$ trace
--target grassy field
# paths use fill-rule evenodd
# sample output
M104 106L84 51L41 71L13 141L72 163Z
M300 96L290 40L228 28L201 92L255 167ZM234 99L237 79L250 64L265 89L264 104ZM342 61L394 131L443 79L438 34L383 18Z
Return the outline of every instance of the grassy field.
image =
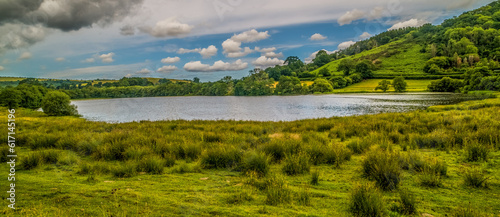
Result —
M498 216L500 212L500 115L500 98L462 103L458 105L438 106L422 111L283 122L217 121L168 121L114 124L88 121L74 117L46 117L43 113L21 109L16 112L16 137L19 160L16 173L16 211L7 208L6 192L2 196L3 201L0 213L4 216L282 216L351 216L362 208L353 208L354 196L362 186L372 186L367 194L380 195L368 200L367 204L379 208L381 216L460 216L461 212L477 216ZM6 151L6 138L2 137L0 149L3 162ZM8 165L1 164L0 176L8 177ZM6 109L0 109L0 121L7 123ZM413 214L408 214L409 204L415 207ZM0 185L7 186L7 179L1 179ZM408 192L413 200L403 200ZM485 178L487 183L477 182Z
M20 81L25 79L26 78L12 77L0 77L0 82L5 81Z
M359 83L354 84L345 88L340 89L336 89L335 88L334 93L356 93L365 92L369 93L370 92L377 92L381 93L383 91L379 90L375 90L375 89L378 85L379 82L383 80L384 79L369 79L363 81ZM406 80L408 86L407 87L407 91L410 92L423 92L427 90L427 86L434 80ZM389 90L386 92L394 92L394 88L391 86Z
M388 75L397 76L401 75L405 76L414 75L426 75L423 71L423 67L429 58L427 53L420 53L421 47L420 45L405 41L405 39L402 39L370 50L364 51L358 54L351 56L345 58L348 59L358 60L363 59L369 59L375 62L380 62L377 67L381 68L374 71L374 75ZM340 76L344 73L337 70L341 60L335 60L311 72L313 73L317 73L324 68L328 68L332 74Z

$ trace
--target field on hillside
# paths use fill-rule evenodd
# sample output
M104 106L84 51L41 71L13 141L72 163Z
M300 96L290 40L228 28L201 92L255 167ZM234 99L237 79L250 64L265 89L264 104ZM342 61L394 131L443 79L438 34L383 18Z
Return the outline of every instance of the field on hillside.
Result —
M351 85L345 88L339 89L334 89L334 93L350 93L371 92L383 92L380 90L375 90L375 89L378 85L379 82L383 80L384 79L369 79L362 81L362 82ZM407 87L407 92L423 92L427 90L427 86L434 80L406 80L408 86ZM391 86L389 90L386 92L394 92L394 88ZM389 81L393 81L388 79L387 79Z
M429 58L427 53L422 53L419 51L423 48L420 45L408 42L404 38L379 47L359 53L355 55L346 57L345 59L354 59L352 60L368 59L374 62L379 62L379 64L375 64L379 69L373 71L376 76L382 75L387 76L397 76L401 75L405 76L416 75L427 75L423 72L423 68L426 62ZM337 70L341 60L335 60L313 71L312 73L318 73L323 68L327 68L335 75L343 75L343 73Z
M46 117L43 113L22 109L16 111L16 147L19 158L16 174L16 211L7 208L6 193L2 197L4 201L0 213L9 216L127 216L135 215L170 216L346 216L362 208L353 206L354 202L364 199L384 215L395 216L413 215L440 216L452 213L478 213L497 217L500 209L500 173L500 98L462 103L458 105L438 106L421 111L286 122L204 121L168 121L114 124L88 121L73 117ZM4 162L7 151L6 137L2 137L0 151ZM3 163L0 167L0 176L7 177L9 166ZM2 123L7 123L6 109L1 109L0 116ZM7 186L6 178L0 184Z
M0 82L7 81L20 81L25 79L26 78L12 77L0 77Z

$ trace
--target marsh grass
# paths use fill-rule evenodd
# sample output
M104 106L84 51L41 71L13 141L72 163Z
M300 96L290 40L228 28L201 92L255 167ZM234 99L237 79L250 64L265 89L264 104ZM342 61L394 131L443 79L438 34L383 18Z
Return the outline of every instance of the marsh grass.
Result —
M219 168L228 168L237 167L241 162L243 153L239 150L235 148L230 148L218 147L220 148L215 148L204 151L201 157L201 166L206 169Z
M407 190L409 189L404 189L399 192L399 201L400 205L399 208L399 212L406 215L412 215L416 213L417 212L416 205L417 203L414 195Z
M386 209L384 203L383 197L381 193L377 191L377 189L370 185L366 184L362 184L355 187L352 191L350 196L349 205L349 211L352 215L362 217L368 216L371 217L379 217L386 216Z
M310 168L309 157L306 153L300 153L296 155L291 155L287 156L284 162L284 164L282 168L282 172L287 175L292 175L290 176L297 175L306 174L310 172Z
M393 190L397 188L399 183L401 180L401 168L399 162L399 157L396 153L392 153L385 151L378 150L374 150L369 152L366 157L362 164L363 171L363 175L368 178L374 180L379 187L384 190Z
M269 157L265 154L260 152L250 152L244 157L241 170L245 174L253 174L259 176L257 177L262 177L267 175L269 173L270 169Z
M488 181L490 178L485 173L485 172L477 168L468 168L470 169L466 169L463 175L463 181L466 186L477 188L488 188Z

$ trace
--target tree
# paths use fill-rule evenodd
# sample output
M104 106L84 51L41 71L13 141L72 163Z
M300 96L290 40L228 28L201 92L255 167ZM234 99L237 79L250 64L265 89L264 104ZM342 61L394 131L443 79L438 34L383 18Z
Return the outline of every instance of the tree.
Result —
M392 84L396 92L402 92L406 91L407 85L406 81L405 81L404 77L400 76L399 76L395 78L394 79L392 83Z
M331 74L327 67L322 68L319 72L319 74L323 76L323 77L327 77L331 75Z
M22 99L22 92L14 88L5 88L0 94L1 105L4 106L8 107L10 109L17 108L21 105Z
M339 64L337 70L339 71L343 71L345 76L348 76L354 71L355 67L355 62L351 59L342 59Z
M279 93L281 95L295 94L299 94L302 93L302 87L300 81L297 77L281 76L279 82L276 87L275 93Z
M194 77L193 80L194 83L200 83L200 79L198 77Z
M319 78L315 80L312 86L311 90L313 93L318 92L324 93L325 92L332 92L333 90L333 88L331 84L325 79Z
M356 64L355 69L357 73L361 74L363 78L369 78L373 77L373 74L371 69L371 65L369 61L363 61L361 62Z
M330 62L330 57L325 50L320 50L318 52L313 60L313 63L318 67L320 67Z
M383 90L381 91L385 92L390 88L388 87L392 84L390 82L386 80L382 80L382 81L378 83L378 86L374 89L377 90Z
M75 105L71 105L70 102L70 97L66 94L64 92L56 91L49 91L45 96L42 101L42 106L43 112L50 116L61 116L78 115Z

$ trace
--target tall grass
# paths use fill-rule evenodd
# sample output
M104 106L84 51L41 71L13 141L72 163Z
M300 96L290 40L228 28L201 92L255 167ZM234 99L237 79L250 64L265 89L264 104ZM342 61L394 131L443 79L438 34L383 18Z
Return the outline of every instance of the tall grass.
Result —
M283 173L287 175L297 175L309 173L310 170L309 157L306 153L301 153L294 155L290 155L285 159L284 164L282 168Z
M399 157L397 154L379 150L375 150L368 153L365 159L362 164L363 171L363 175L368 178L376 181L377 186L384 190L393 190L397 188L399 183L401 180L401 168L399 162Z
M206 169L217 168L229 168L238 166L241 162L242 158L242 152L235 148L227 148L222 147L218 148L210 149L204 151L201 157L201 166Z
M355 216L363 217L367 216L368 217L379 217L386 216L386 209L384 204L383 197L372 185L363 184L355 187L352 191L350 196L349 207L349 212Z
M482 187L487 188L488 186L488 181L489 177L486 176L484 172L477 168L470 168L465 171L463 175L463 180L465 185L468 186L476 188L480 188Z
M260 177L266 176L269 173L270 169L269 159L267 155L263 153L257 152L249 152L245 157L242 164L242 169L243 173L247 174L250 173L255 174Z

